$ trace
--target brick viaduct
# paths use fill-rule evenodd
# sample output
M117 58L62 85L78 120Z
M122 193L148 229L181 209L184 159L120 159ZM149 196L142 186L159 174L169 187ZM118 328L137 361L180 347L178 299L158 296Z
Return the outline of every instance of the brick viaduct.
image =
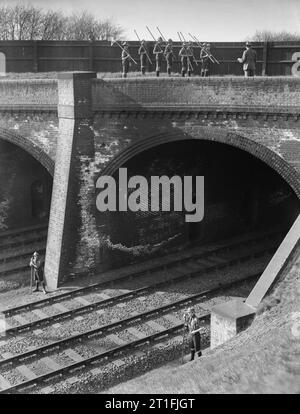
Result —
M203 78L167 78L97 79L94 72L68 72L59 74L59 80L5 80L0 82L0 138L21 147L41 163L54 178L45 267L47 284L54 289L68 278L83 272L92 272L99 267L101 244L101 229L96 224L95 181L101 174L112 174L127 161L136 155L163 143L187 140L202 140L215 142L238 148L258 158L274 170L285 180L300 200L300 78L262 77L251 79L223 77Z

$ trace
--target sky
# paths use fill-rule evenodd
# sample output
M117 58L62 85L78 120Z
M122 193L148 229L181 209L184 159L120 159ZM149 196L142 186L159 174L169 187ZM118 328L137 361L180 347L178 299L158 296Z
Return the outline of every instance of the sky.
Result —
M300 0L146 0L32 0L16 0L4 1L0 0L0 4L27 3L44 8L58 9L67 13L72 12L79 12L86 9L99 19L112 18L114 22L120 25L126 29L126 39L135 40L134 28L141 37L150 40L150 36L145 28L147 24L156 37L158 34L156 29L157 25L166 37L170 37L177 41L177 31L182 31L186 36L189 31L204 41L243 41L253 34L257 30L283 30L300 33Z

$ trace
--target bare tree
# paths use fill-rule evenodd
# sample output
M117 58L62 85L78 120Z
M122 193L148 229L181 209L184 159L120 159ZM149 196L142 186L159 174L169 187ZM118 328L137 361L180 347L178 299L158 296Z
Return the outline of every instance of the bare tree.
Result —
M246 40L261 42L265 42L284 41L300 41L300 33L295 33L284 31L277 31L279 32L273 31L264 30L262 31L256 31L253 36Z
M0 7L0 39L3 40L101 40L115 38L121 38L124 31L124 29L117 24L113 23L111 19L101 20L96 19L93 15L86 11L79 14L65 15L61 12L51 10L45 11L37 7L29 5L24 5L20 3L14 6L4 6Z
M60 12L49 10L42 17L42 22L40 32L40 40L65 40L65 34L66 28L68 24L68 19Z

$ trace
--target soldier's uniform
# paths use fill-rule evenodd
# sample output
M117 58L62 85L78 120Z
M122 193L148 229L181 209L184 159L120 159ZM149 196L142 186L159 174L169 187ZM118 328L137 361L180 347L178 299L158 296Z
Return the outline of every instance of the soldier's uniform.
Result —
M201 348L201 338L200 333L199 331L194 333L191 333L194 331L199 329L200 327L200 323L198 318L197 317L193 308L189 308L186 314L185 315L185 326L188 331L190 335L191 360L194 360L195 355L196 351L199 357L202 355Z
M243 68L245 76L245 77L254 76L255 74L257 56L255 50L252 49L252 45L248 42L246 44L246 49L243 53L243 54L242 58L238 58L238 61L243 64Z
M153 54L155 55L156 65L156 76L159 76L161 68L162 58L163 60L163 55L164 51L163 50L162 39L160 36L155 44L153 50Z
M206 77L210 75L211 67L211 61L209 57L210 51L210 44L206 44L205 47L206 50L201 49L200 57L201 63L201 75L202 77Z
M181 71L182 77L184 77L188 69L188 54L187 47L185 42L183 42L182 45L182 47L179 52L179 55L181 59Z
M144 76L145 74L145 73L147 65L147 53L146 44L144 40L142 40L141 43L140 47L138 51L138 53L140 57L140 64L141 72Z
M36 285L35 289L33 291L35 292L39 290L39 284L42 283L42 286L44 294L46 294L44 279L43 274L43 265L39 255L36 251L34 253L30 260L30 267L32 268L33 274L33 280L35 281Z
M127 77L127 73L129 72L129 61L130 57L129 52L129 46L127 42L123 42L122 44L123 48L121 57L122 61L122 77L125 78Z
M188 69L187 73L190 77L193 72L193 68L194 58L193 51L192 42L188 42L187 44L187 48L188 64Z
M167 72L169 76L171 75L173 60L174 53L173 52L173 46L172 39L169 39L164 51L165 57L166 57L167 65Z

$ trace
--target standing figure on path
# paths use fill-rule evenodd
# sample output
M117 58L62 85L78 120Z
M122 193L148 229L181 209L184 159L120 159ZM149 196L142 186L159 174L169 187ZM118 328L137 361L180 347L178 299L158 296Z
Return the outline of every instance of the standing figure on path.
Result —
M146 44L145 40L142 40L139 48L138 53L140 57L140 66L142 75L145 75L147 63L147 53Z
M195 353L197 353L199 358L202 354L201 349L201 345L200 326L199 320L195 313L195 309L193 308L189 308L184 316L185 322L185 326L188 331L190 335L191 362L193 359L194 361Z
M170 77L171 75L173 60L174 53L173 50L173 44L172 39L168 39L168 41L165 47L164 54L166 58L167 64L167 72Z
M252 47L251 43L247 42L246 45L246 49L243 53L242 58L237 58L238 62L243 64L244 76L246 77L250 77L255 75L256 64L257 56L256 52Z
M188 53L187 49L186 42L184 42L183 41L182 46L179 52L179 55L181 59L181 74L183 78L187 72L189 66L188 65Z
M163 49L163 41L161 37L160 36L154 46L153 53L155 55L156 63L156 76L158 77L160 73L162 60L164 52Z
M40 256L37 252L34 252L33 255L30 260L31 274L31 276L36 283L36 288L32 291L35 292L39 291L39 283L43 283L42 284L43 293L46 294L44 279L43 274L43 269L42 262Z
M201 64L201 76L203 77L207 77L210 75L211 67L211 61L209 57L210 53L210 45L209 43L202 45L204 46L201 50L200 56Z
M130 57L129 50L129 46L127 42L123 42L122 44L123 48L121 57L122 61L122 77L125 78L127 77L127 73L129 72Z

